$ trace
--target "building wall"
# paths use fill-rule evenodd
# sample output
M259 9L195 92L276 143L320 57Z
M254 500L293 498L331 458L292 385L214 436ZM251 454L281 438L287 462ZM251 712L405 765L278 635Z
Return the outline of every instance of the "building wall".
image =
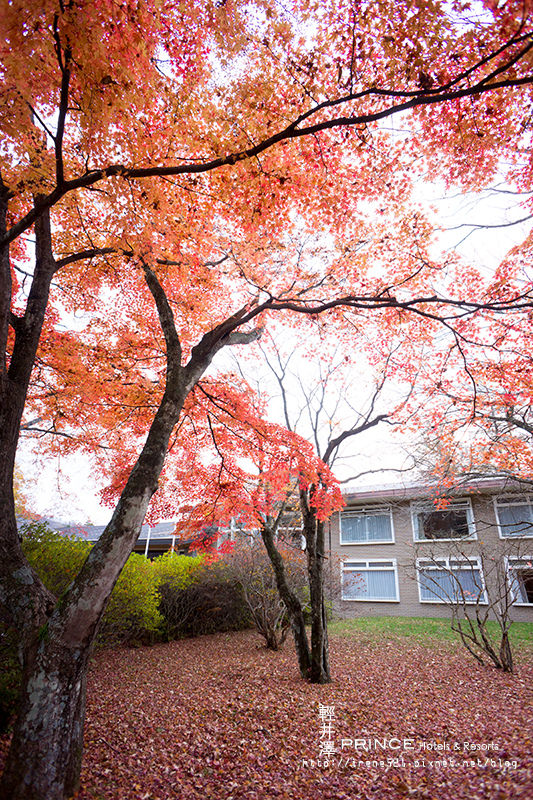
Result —
M340 514L335 515L330 522L330 544L332 552L340 557L341 561L390 560L396 560L398 579L399 601L340 600L338 610L345 617L379 616L450 617L450 612L445 603L420 601L419 588L416 576L416 559L444 556L460 557L461 553L469 557L478 556L489 551L503 564L504 555L515 552L519 548L522 555L533 556L533 538L527 537L511 541L500 538L495 511L493 495L471 495L470 499L477 539L470 541L433 541L415 542L413 536L412 503L422 501L418 496L415 501L408 499L379 499L379 505L389 506L392 510L394 543L378 544L340 544ZM533 607L514 606L511 612L512 619L518 621L533 621ZM344 510L377 505L376 501L367 496L363 502L351 502ZM485 570L486 584L490 579L489 571Z

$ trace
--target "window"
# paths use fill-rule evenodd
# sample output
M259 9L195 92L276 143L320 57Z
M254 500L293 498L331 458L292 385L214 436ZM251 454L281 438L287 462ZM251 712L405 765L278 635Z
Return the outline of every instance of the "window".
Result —
M414 536L414 541L426 541L468 539L475 539L475 531L471 506L469 501L460 502L456 501L449 503L445 509L439 510L431 503L419 504L412 504L412 516Z
M340 516L340 545L368 543L373 544L394 542L391 509L385 505L343 510Z
M509 579L512 595L517 605L533 605L533 557L509 557L507 562Z
M342 567L342 600L373 601L399 601L399 596L396 560L386 560L358 561L344 561Z
M530 497L525 496L518 498L496 498L495 505L500 534L500 538L505 538L517 536L533 536L533 505Z
M417 560L417 567L420 602L447 603L463 602L468 603L487 602L480 562L478 558L443 558Z

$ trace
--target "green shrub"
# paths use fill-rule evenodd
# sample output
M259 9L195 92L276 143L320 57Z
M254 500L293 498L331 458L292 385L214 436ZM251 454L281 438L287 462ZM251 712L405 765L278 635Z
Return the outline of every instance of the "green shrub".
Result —
M135 644L153 641L159 637L162 619L158 611L157 572L152 563L142 555L132 554L125 566L112 593L98 632L97 643L101 645ZM58 598L79 572L91 548L88 542L63 535L50 529L45 523L28 523L21 528L23 550L29 562L49 590Z
M160 638L160 631L162 619L158 609L157 576L154 565L143 555L133 553L129 558L119 577L111 595L98 632L97 642L102 645L135 644L152 643Z
M164 583L170 584L177 589L182 589L194 582L196 575L206 563L205 556L196 556L178 555L172 552L169 552L157 558L152 562L159 584Z
M168 641L185 635L183 631L191 612L190 605L187 601L187 594L186 589L196 581L205 563L205 558L201 556L193 557L168 553L153 561L158 577L158 600L161 617L161 628L164 639Z
M100 646L131 645L215 632L239 629L249 625L249 615L245 606L241 589L222 561L210 561L204 556L190 557L168 553L152 561L139 554L131 554L114 588L98 631L97 642ZM60 596L79 572L91 548L88 542L61 535L42 523L30 523L22 527L23 550L30 563L53 594Z
M22 539L22 547L24 554L47 588L57 597L61 595L76 576L81 568L91 548L90 542L63 535L51 529L44 523L26 523L21 527L20 532Z

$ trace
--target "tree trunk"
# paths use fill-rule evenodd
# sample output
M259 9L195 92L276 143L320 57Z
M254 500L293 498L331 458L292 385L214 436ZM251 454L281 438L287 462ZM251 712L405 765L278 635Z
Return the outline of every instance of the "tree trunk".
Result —
M18 536L13 491L13 472L21 422L28 388L48 301L49 289L56 267L51 248L51 233L49 216L45 213L35 224L36 253L34 274L24 316L16 316L11 313L11 274L9 248L6 244L0 251L0 507L0 602L12 624L17 628L23 642L30 641L35 630L42 625L54 604L54 598L44 587L23 556ZM7 193L0 180L0 235L5 233L7 214ZM9 351L8 336L10 325L15 335L10 362L5 355Z
M512 650L509 638L508 630L502 630L499 652L500 660L503 671L513 673L513 663Z
M310 682L323 684L331 681L330 673L328 639L327 634L327 617L325 605L323 568L325 555L324 550L324 523L317 520L313 509L307 505L307 499L305 499L305 507L303 512L304 530L307 546L308 567L311 609L311 659Z
M0 375L2 393L0 443L6 443L6 462L0 471L0 542L2 593L0 597L23 632L24 670L21 705L0 786L1 796L37 800L61 800L72 795L78 786L82 752L87 666L96 631L116 581L134 546L163 466L171 433L178 421L185 398L200 378L216 352L225 345L253 341L257 333L234 333L242 316L238 314L207 332L193 349L187 365L181 366L181 348L169 302L155 274L144 264L146 281L155 300L166 343L167 368L165 390L142 450L124 488L109 524L91 551L80 572L57 603L45 589L24 559L18 538L14 509L12 471L22 412L46 308L49 284L56 267L52 254L49 218L45 215L36 222L37 257L34 277L24 318L13 320L16 336L9 372L3 366ZM6 311L4 294L0 292L1 310Z
M73 795L78 790L83 746L83 735L85 714L86 676L91 647L90 641L73 648L64 645L60 637L49 633L45 627L33 660L27 665L19 713L14 727L12 743L2 781L4 796L16 800L59 800Z
M72 795L78 785L81 762L85 702L86 672L93 641L113 587L136 541L150 500L157 487L157 480L162 468L171 432L178 419L188 388L181 379L181 369L179 365L169 371L165 393L151 426L146 442L118 502L110 523L90 553L80 572L57 603L45 624L26 647L26 664L21 703L1 785L6 797L40 800L61 800Z
M274 570L278 590L287 610L291 625L301 676L308 681L311 675L311 658L305 625L305 620L303 611L300 601L290 588L287 581L283 559L276 547L274 541L274 532L266 522L261 531L262 538Z
M57 604L27 563L20 547L14 510L13 469L23 411L47 307L51 281L58 267L53 255L49 210L42 211L35 222L35 268L23 317L11 313L11 279L9 246L0 249L0 491L0 601L20 632L24 666L22 699L0 788L1 796L37 800L61 800L76 791L81 763L87 666L95 633L117 579L135 543L164 463L170 435L178 420L185 399L204 372L216 352L226 345L247 343L257 338L257 332L240 333L236 331L247 311L246 307L205 334L193 349L187 365L181 366L181 346L169 301L156 275L141 258L145 279L155 301L166 344L166 387L145 443L118 502L110 522L97 544L93 547L81 570ZM8 193L0 178L0 236L5 233ZM9 327L15 333L12 350L9 340Z

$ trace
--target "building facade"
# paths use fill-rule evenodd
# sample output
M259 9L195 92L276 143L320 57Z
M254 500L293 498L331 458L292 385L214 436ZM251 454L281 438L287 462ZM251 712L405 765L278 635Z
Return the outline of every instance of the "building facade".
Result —
M422 486L380 488L345 494L346 507L330 521L329 550L340 559L342 594L338 609L343 616L388 616L449 617L449 602L478 603L486 607L492 603L512 603L511 618L517 621L533 621L533 495L501 481L485 480L451 496L443 502L434 502L429 488Z

